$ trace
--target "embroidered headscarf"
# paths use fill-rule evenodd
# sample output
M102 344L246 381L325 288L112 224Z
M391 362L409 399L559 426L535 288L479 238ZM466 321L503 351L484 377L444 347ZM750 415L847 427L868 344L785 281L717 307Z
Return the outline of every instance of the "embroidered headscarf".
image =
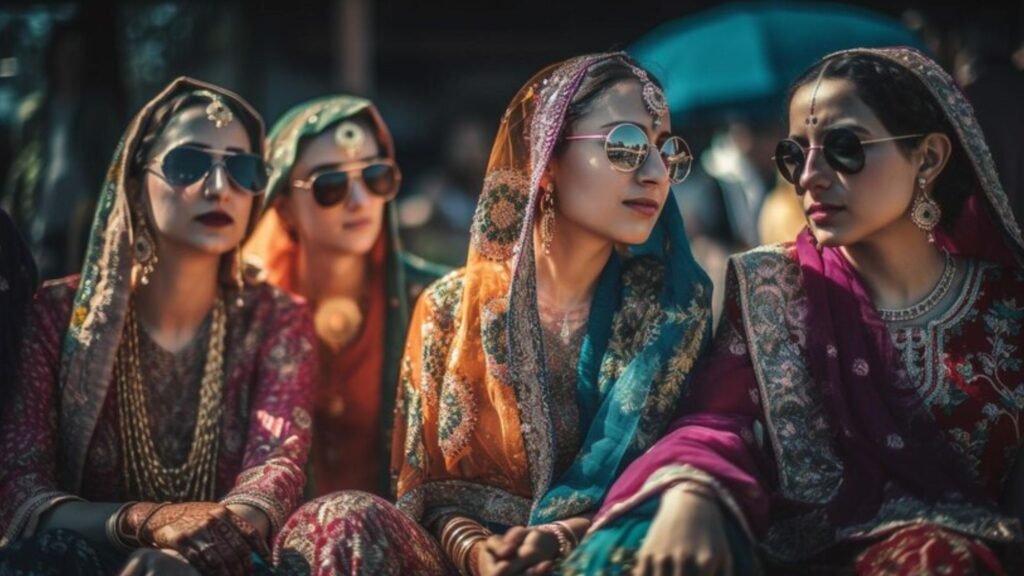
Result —
M413 317L404 360L393 453L399 507L426 524L432 520L423 514L453 508L499 525L535 524L586 513L597 508L616 475L662 433L686 385L694 364L708 343L711 323L709 279L691 256L680 213L670 193L648 241L628 248L628 254L613 253L598 279L578 364L576 393L583 443L573 462L557 477L551 394L538 310L533 235L542 175L564 131L567 111L587 73L598 64L617 59L630 66L643 86L649 90L647 76L623 52L580 56L548 67L532 77L513 99L501 120L471 230L471 244L465 268L440 281L423 296Z
M181 76L172 82L134 116L117 147L100 194L78 290L75 296L71 321L63 341L60 372L60 396L62 483L70 491L78 491L88 448L111 383L119 343L133 288L135 216L142 211L135 209L141 187L136 178L138 158L145 137L155 134L174 115L166 110L166 103L188 94L209 103L208 113L213 121L223 121L230 115L247 129L252 145L252 153L263 155L263 121L249 104L233 93L216 86ZM247 230L252 231L262 203L258 198L254 201ZM225 255L222 269L231 267L231 255Z

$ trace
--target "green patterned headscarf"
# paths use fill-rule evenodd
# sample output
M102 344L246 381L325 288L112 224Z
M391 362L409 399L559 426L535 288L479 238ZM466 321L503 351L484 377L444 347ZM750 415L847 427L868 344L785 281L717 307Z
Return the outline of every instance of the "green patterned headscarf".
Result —
M134 116L117 147L100 194L71 320L63 341L60 375L61 461L62 485L73 491L80 487L87 451L109 389L122 330L133 289L134 245L133 208L138 199L132 196L141 188L134 179L136 157L145 137L159 130L153 123L165 123L174 114L159 116L168 102L190 93L211 103L219 99L248 130L255 154L262 154L263 121L251 106L235 94L216 86L181 76L172 82ZM252 214L259 213L260 201L255 201ZM254 226L254 218L250 218L249 230Z

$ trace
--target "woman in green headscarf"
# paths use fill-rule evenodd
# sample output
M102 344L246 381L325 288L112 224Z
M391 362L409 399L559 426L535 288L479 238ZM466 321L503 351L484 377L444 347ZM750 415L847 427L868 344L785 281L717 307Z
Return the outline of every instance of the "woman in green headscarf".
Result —
M347 94L318 98L293 107L275 124L268 137L267 155L271 166L266 212L246 248L248 261L263 270L270 283L307 298L314 310L321 370L315 385L314 436L308 475L313 496L346 489L356 489L383 495L389 491L388 458L389 435L399 361L409 315L409 305L423 288L439 276L441 269L401 251L392 201L402 181L390 132L372 102Z

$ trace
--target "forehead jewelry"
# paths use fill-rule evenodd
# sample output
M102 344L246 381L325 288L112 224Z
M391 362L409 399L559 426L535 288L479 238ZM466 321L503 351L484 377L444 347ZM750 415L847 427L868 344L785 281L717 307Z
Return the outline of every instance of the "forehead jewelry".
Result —
M355 156L365 141L366 135L364 130L358 123L347 121L342 123L335 129L334 136L334 140L337 145L344 150L347 155L351 156Z
M634 74L641 83L642 87L642 96L648 113L652 116L654 128L659 128L662 122L662 117L667 113L668 109L667 100L664 93L650 78L646 71L636 66L627 63Z
M805 120L805 125L818 125L818 119L815 114L816 97L825 73L828 67L827 63L820 71L813 90L810 105L809 115Z
M230 108L224 102L221 96L212 92L204 90L199 92L199 94L211 100L205 109L206 117L217 128L222 128L228 125L234 120L234 116Z

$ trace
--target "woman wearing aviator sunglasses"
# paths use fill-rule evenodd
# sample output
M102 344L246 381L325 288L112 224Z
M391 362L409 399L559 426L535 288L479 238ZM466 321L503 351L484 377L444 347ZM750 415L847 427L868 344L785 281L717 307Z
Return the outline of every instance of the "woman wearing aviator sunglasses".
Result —
M90 247L82 274L46 284L38 293L25 339L19 375L0 422L0 572L50 573L187 574L243 575L266 569L271 538L301 498L309 438L311 381L315 367L312 322L304 305L274 288L243 279L238 250L260 208L268 173L262 159L263 121L242 99L217 87L181 77L135 115L114 157L95 217Z
M383 495L389 493L388 454L398 368L409 315L409 305L427 285L441 275L442 270L404 252L399 244L392 202L402 181L389 131L373 104L362 98L342 95L319 98L293 107L274 126L269 134L267 155L272 166L267 203L269 207L247 245L245 254L264 270L270 283L307 298L315 312L320 368L315 387L313 446L310 459L308 493L314 497L344 489L356 489Z
M973 112L952 79L932 61L910 49L861 49L829 55L796 80L789 101L789 138L779 143L775 157L783 177L796 185L809 225L794 242L757 249L731 259L724 314L715 347L670 433L629 468L612 490L568 573L736 574L752 569L737 556L737 524L758 541L769 574L1020 574L1024 544L1024 361L1024 246Z
M361 493L346 492L309 503L294 516L278 541L283 555L293 550L318 567L329 558L338 572L361 574L542 574L554 569L578 542L615 475L660 434L710 333L709 281L692 257L669 186L685 176L691 160L684 141L673 137L661 87L623 52L582 56L549 66L531 79L512 100L499 127L472 227L467 265L433 284L421 297L412 316L403 360L392 453L398 507Z

